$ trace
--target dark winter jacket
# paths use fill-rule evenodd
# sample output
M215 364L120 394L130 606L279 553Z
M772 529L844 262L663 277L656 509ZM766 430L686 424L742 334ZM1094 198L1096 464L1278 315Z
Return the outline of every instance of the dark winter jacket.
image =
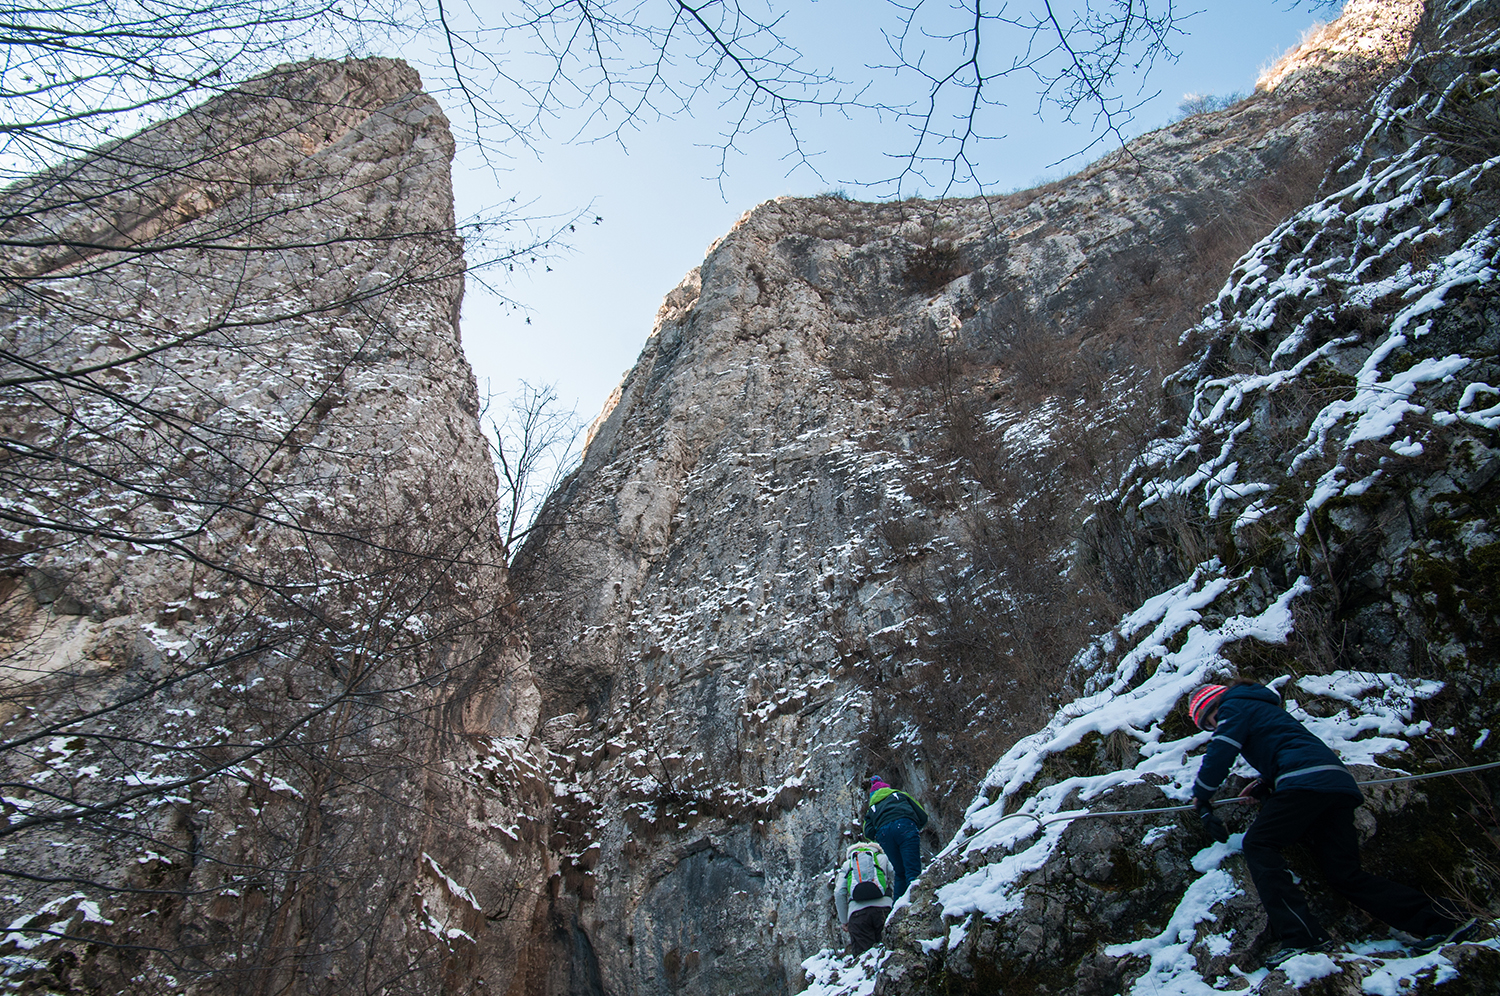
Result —
M926 825L928 816L920 805L909 794L887 787L872 793L864 821L864 834L867 839L874 840L880 827L897 819L905 818L912 820L919 830Z
M1353 778L1332 749L1286 712L1277 693L1261 685L1250 684L1231 687L1224 694L1218 706L1215 730L1199 769L1194 788L1195 799L1207 801L1221 785L1237 755L1241 755L1256 769L1265 785L1273 790L1297 789L1347 794L1363 798Z

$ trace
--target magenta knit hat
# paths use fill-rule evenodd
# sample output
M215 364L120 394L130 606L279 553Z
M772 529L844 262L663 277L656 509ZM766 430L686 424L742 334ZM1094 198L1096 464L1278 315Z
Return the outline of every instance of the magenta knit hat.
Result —
M891 787L877 776L876 777L872 777L869 791L872 794L881 789Z

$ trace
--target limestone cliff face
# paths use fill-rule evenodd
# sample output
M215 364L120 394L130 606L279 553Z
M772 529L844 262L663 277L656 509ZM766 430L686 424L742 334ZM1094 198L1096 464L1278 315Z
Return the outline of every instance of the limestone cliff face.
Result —
M377 60L286 66L201 108L3 193L0 226L17 250L3 263L3 427L0 699L4 712L3 947L6 982L27 991L437 991L444 979L503 992L522 971L532 902L546 878L541 745L528 745L537 701L506 587L494 517L495 481L455 323L464 270L447 169L454 145L441 111L404 64Z
M1194 394L1188 384L1158 385L1186 359L1178 340L1256 239L1309 200L1338 152L1363 129L1363 101L1394 69L1375 52L1354 59L1339 43L1372 29L1404 40L1417 20L1409 6L1365 5L1257 95L1229 111L1180 121L1065 181L1010 197L947 203L858 204L830 197L766 203L750 211L664 303L653 336L594 435L580 470L547 508L548 528L516 570L544 696L543 738L556 756L564 878L554 908L562 956L550 990L648 994L794 992L804 986L803 959L840 941L826 884L856 823L866 778L877 773L915 793L933 811L932 850L952 838L985 771L1019 736L1046 725L1055 699L1082 691L1094 674L1067 664L1125 612L1182 581L1197 563L1178 548L1104 525L1096 509L1149 439L1186 416ZM1166 519L1139 525L1145 536L1184 535L1183 524Z

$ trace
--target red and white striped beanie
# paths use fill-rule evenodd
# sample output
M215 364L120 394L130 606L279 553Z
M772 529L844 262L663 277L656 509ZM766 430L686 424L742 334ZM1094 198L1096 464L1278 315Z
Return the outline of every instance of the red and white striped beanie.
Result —
M1217 705L1221 697L1227 690L1227 686L1220 684L1208 684L1199 688L1192 696L1189 703L1189 715L1192 720L1200 729L1204 728L1203 721L1208 712Z

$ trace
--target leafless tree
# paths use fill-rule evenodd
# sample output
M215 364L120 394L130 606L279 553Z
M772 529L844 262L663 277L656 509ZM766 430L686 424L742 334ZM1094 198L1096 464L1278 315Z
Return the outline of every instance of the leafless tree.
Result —
M489 399L482 412L500 481L499 520L501 543L508 563L535 526L544 502L576 467L579 459L581 428L575 410L562 410L553 386L535 387L522 380L516 394L501 403L499 414L493 411L496 399Z
M1092 138L1080 154L1101 144L1122 143L1136 111L1154 95L1149 76L1156 63L1177 59L1194 14L1175 0L1025 0L898 0L847 4L849 18L882 20L885 51L862 53L860 65L810 60L795 5L768 0L667 0L653 4L608 0L522 1L507 6L473 36L450 35L449 54L475 121L503 124L506 134L530 135L562 120L572 136L620 138L657 116L690 116L710 107L722 126L720 171L729 169L728 155L751 133L770 128L780 133L790 165L817 169L816 120L828 114L897 125L887 151L897 170L855 178L897 192L925 182L946 193L965 183L983 191L991 182L1004 135L997 130L998 110L1018 103L1089 127ZM502 42L520 38L537 59L538 70L521 76ZM495 94L520 95L521 111L506 113ZM1332 7L1334 0L1301 0L1314 8Z
M905 0L849 4L849 16L884 21L885 51L864 53L858 65L835 64L834 55L809 57L797 6L774 0L556 0L510 0L487 8L406 0L234 0L229 4L88 0L12 8L0 31L6 45L0 169L14 176L37 170L241 82L275 62L302 57L430 50L431 85L467 118L464 131L493 160L504 158L511 143L531 143L557 130L576 138L624 138L654 118L708 114L721 123L721 169L749 134L768 128L779 132L792 166L816 166L816 120L827 114L855 116L902 127L889 142L895 173L857 178L867 182L986 185L992 175L985 161L997 148L996 110L1023 102L1090 125L1095 143L1121 141L1136 109L1153 95L1148 76L1155 63L1176 58L1192 19L1177 0L1028 0L1024 2ZM1334 0L1299 0L1315 9L1331 6Z

